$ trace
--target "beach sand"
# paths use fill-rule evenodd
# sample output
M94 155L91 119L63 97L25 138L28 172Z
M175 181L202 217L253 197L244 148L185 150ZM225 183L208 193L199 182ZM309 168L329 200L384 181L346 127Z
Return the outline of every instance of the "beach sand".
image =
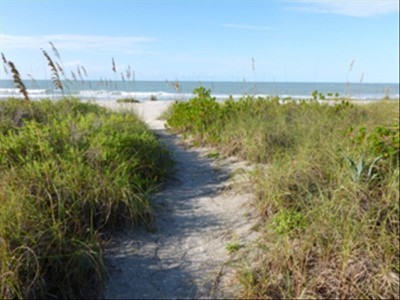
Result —
M137 103L118 103L115 101L96 101L95 103L103 107L105 107L114 111L127 111L133 110L151 129L156 130L160 130L164 129L164 121L160 120L159 118L162 113L168 109L168 107L174 103L174 101L149 101Z
M240 248L239 252L244 252L257 247L250 247L259 235L252 230L257 221L254 210L251 206L253 195L243 172L233 176L236 170L249 168L246 164L232 159L211 159L206 156L210 149L188 147L181 138L165 131L164 121L158 119L160 114L167 109L172 102L159 102L125 104L106 102L98 104L116 111L123 110L134 110L157 135L169 150L175 162L176 172L152 198L155 218L154 225L154 232L148 232L144 226L114 233L113 243L105 250L106 265L110 276L105 285L104 299L127 298L232 298L239 292L240 286L236 281L235 273L232 262L236 256L227 250L227 245L233 244Z

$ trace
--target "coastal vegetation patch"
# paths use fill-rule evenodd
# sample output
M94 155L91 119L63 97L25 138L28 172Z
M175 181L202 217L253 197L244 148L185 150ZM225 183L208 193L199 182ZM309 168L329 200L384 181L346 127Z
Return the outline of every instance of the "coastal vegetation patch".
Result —
M247 97L218 102L211 96L210 91L200 87L194 91L194 96L189 102L176 102L165 115L169 130L189 138L193 143L214 146L217 152L226 156L234 155L246 160L268 166L252 172L256 190L258 211L263 221L259 228L262 237L255 246L260 254L251 260L245 257L238 265L239 280L244 288L242 297L250 298L398 298L400 269L399 250L400 243L399 200L399 103L382 101L365 105L342 101L332 105L328 103L321 104L312 99L308 101L285 101L272 97L263 98Z
M109 230L124 225L142 222L151 225L151 209L148 196L166 176L172 164L167 151L136 115L131 112L114 113L90 103L83 103L76 99L66 98L59 101L25 101L14 99L0 102L0 298L66 298L95 297L95 293L102 284L105 272L102 250Z

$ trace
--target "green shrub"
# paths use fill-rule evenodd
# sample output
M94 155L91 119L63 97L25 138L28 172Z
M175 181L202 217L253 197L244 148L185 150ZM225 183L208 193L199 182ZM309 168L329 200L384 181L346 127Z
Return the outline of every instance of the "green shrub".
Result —
M214 98L210 96L210 91L203 88L199 88L194 90L195 97L188 102L176 102L172 107L173 115L170 115L167 121L167 126L174 129L175 132L189 132L196 135L201 140L207 137L213 138L214 134L211 127L218 119L220 112L219 105Z
M120 98L122 99L117 99L116 102L119 103L140 103L140 101L136 99L132 98Z
M1 127L0 140L0 298L39 298L58 297L67 298L95 296L94 292L102 283L104 272L102 253L102 235L105 229L140 222L148 222L151 211L148 199L148 195L166 175L171 164L166 151L159 143L156 138L134 114L112 113L93 104L82 103L75 99L65 99L58 102L43 101L37 102L18 102L14 100L0 102Z
M284 210L280 211L272 218L271 223L271 227L274 232L280 235L288 235L293 231L297 229L298 230L304 227L305 227L305 223L304 218L300 212L298 212L291 210Z

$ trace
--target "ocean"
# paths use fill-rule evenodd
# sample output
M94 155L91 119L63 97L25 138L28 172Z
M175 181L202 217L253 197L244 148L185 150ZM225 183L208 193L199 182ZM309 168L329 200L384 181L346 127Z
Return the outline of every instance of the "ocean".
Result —
M181 100L187 100L191 98L194 89L201 86L211 90L211 94L219 100L226 99L230 96L237 98L247 95L258 96L277 96L281 98L310 99L312 92L316 90L324 95L331 93L357 100L376 100L384 98L399 99L399 84L387 83L309 83L287 82L234 82L166 81L105 81L101 80L93 81L63 81L64 89L63 93L55 88L51 80L24 80L30 99L48 98L56 100L64 96L74 96L84 100L114 100L124 98L133 98L140 101L146 101L152 99L164 101ZM12 80L0 80L0 99L6 99L10 97L22 97Z

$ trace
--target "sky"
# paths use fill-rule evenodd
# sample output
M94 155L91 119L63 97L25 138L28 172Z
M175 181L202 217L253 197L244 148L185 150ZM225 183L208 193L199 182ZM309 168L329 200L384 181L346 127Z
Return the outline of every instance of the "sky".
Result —
M335 1L270 1L266 0L224 1L199 0L129 1L114 0L110 1L46 0L0 0L0 50L8 61L12 61L20 72L22 78L51 79L51 73L41 50L45 50L55 61L59 62L67 76L71 77L71 70L76 74L78 66L83 66L87 72L88 79L120 79L129 67L134 71L136 80L252 81L275 82L346 82L399 83L399 0L363 1L359 0ZM0 79L10 79L1 61ZM49 43L53 43L60 55L60 60ZM114 58L116 73L111 67Z

